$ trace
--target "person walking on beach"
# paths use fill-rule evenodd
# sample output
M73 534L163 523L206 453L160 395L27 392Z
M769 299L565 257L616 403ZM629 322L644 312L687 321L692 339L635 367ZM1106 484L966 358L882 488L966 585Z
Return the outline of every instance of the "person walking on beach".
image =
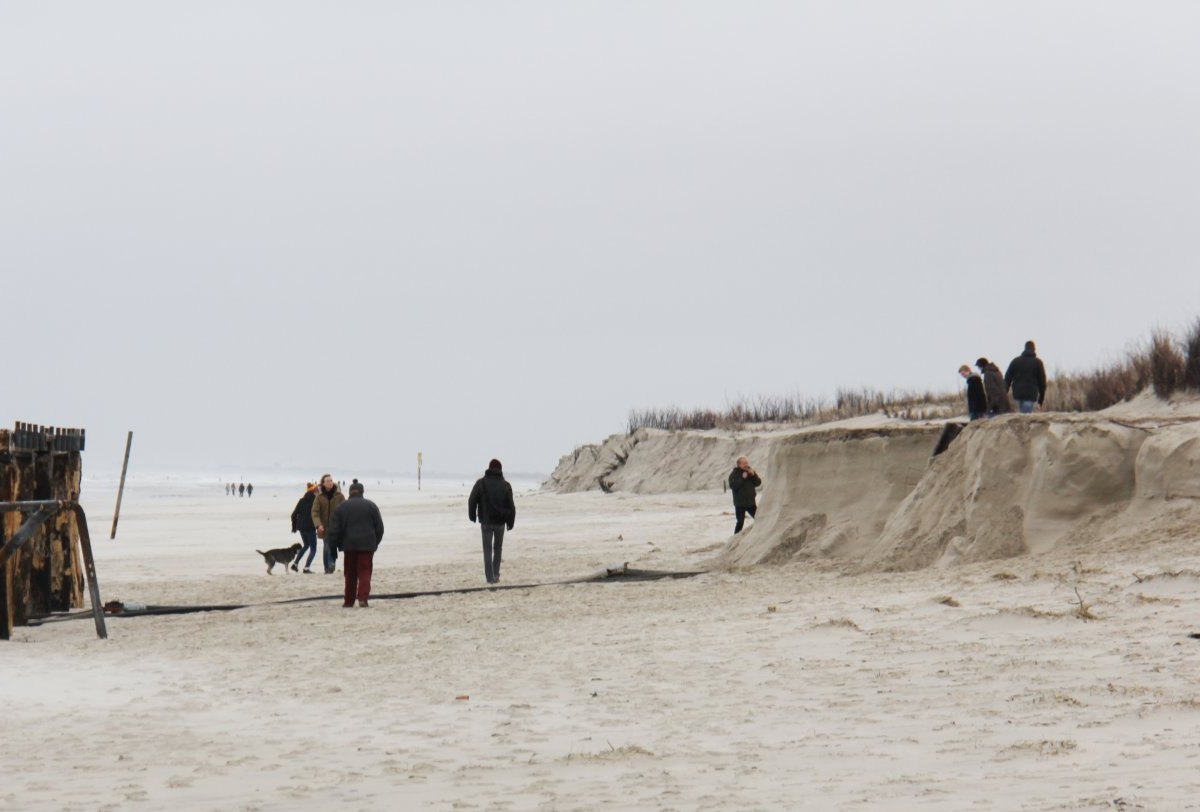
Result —
M958 370L960 375L966 380L967 388L967 403L969 420L972 421L984 418L987 412L988 404L983 381L979 374L974 372L969 365L963 364Z
M328 527L327 542L344 553L343 565L345 580L343 608L351 608L357 598L359 608L368 608L374 555L384 535L384 526L377 504L364 498L364 489L361 483L356 482L349 487L349 497L334 510Z
M1014 407L1007 393L1002 374L998 366L983 356L976 360L976 366L982 375L988 408L987 413L989 417L1012 412Z
M1012 396L1017 402L1020 413L1028 414L1043 405L1046 388L1046 376L1043 361L1037 356L1034 341L1026 341L1023 353L1012 360L1004 376L1005 389L1011 389Z
M247 498L251 497L252 495L253 489L253 485L248 483L247 488Z
M345 500L344 496L330 474L324 474L322 478L311 509L311 516L318 538L324 539L323 550L324 573L329 574L334 572L336 567L337 551L329 542L326 533L332 514Z
M299 532L304 546L298 551L294 560L291 565L292 571L298 571L298 565L306 550L308 555L303 572L307 574L312 574L311 565L315 556L317 545L316 527L312 518L312 509L318 487L315 483L308 482L306 486L306 492L299 500L291 515L292 533Z
M245 487L245 485L240 483L238 487L239 497L244 497Z
M729 476L728 483L732 495L736 518L734 534L740 533L743 528L746 513L753 518L756 513L756 488L761 487L762 483L761 479L750 465L747 457L743 456L737 459L736 466Z
M492 458L483 477L476 481L468 499L468 517L473 524L478 519L481 529L485 578L489 584L499 583L503 540L506 528L511 531L515 522L515 504L511 485L503 477L501 461Z

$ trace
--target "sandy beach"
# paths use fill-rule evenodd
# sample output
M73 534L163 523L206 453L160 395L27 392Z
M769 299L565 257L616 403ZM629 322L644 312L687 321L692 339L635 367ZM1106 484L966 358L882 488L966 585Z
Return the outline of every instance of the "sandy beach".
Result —
M151 604L260 603L238 611L108 620L109 640L98 640L88 619L19 629L0 661L6 712L0 754L9 771L0 806L16 810L234 809L238 810L357 809L1194 809L1200 782L1200 641L1194 640L1200 560L1193 538L1153 538L1135 549L1060 549L1041 555L909 573L856 573L813 561L663 581L546 586L374 602L369 610L340 608L341 576L267 574L253 549L285 545L295 488L260 487L251 500L225 497L218 486L141 483L127 494L118 541L97 541L102 598ZM702 570L729 537L733 517L720 491L672 495L554 494L518 489L518 524L505 543L504 587L584 576L618 562L659 570ZM374 593L483 586L478 534L465 518L466 487L440 482L417 496L397 486L367 489L382 508L388 531L377 558ZM111 506L111 485L85 485L83 500L98 527ZM329 599L287 605L274 601L323 594Z

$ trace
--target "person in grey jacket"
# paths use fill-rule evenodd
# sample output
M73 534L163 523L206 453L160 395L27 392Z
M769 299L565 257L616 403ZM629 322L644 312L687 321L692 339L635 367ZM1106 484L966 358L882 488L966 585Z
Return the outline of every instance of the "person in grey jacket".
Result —
M468 515L471 522L479 521L481 528L485 578L489 584L499 583L502 548L505 529L512 530L515 522L515 504L511 485L504 479L500 460L492 459L483 477L476 481L468 500Z
M756 488L762 485L761 479L750 465L747 457L743 456L738 458L736 466L731 473L728 480L729 487L732 493L736 519L734 534L739 533L743 528L745 517L747 513L753 518L756 512Z
M328 543L344 553L343 568L345 577L344 608L352 607L356 597L361 608L368 608L374 554L383 538L384 526L377 504L363 497L364 489L361 483L354 482L349 489L349 498L333 512L326 535Z

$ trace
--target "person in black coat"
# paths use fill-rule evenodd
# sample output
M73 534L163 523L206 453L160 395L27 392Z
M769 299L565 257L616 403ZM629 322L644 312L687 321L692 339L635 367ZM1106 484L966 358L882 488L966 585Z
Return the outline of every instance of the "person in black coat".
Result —
M969 420L973 421L985 417L987 413L988 403L982 379L979 374L972 371L971 367L964 364L959 369L960 375L966 380L967 388L967 401Z
M501 461L492 458L483 477L477 480L468 499L468 515L471 522L479 521L481 529L485 577L489 584L499 583L502 548L505 529L512 531L515 521L515 504L511 485L503 477Z
M345 578L344 607L353 607L356 596L360 607L368 608L374 555L383 537L384 525L377 504L363 497L364 489L363 484L355 482L349 487L349 497L333 511L326 534L326 541L335 549L343 552L343 566Z
M1013 399L1017 401L1019 410L1023 414L1033 413L1035 406L1043 405L1046 388L1046 375L1043 362L1037 355L1034 341L1027 341L1021 355L1013 359L1005 374L1004 381L1006 389L1011 389Z
M743 529L746 513L753 518L756 513L756 488L762 485L761 479L750 465L747 457L743 456L738 458L736 466L731 473L728 480L729 487L732 494L736 518L734 534L739 533Z
M306 491L296 505L291 515L292 533L300 533L303 546L296 556L291 566L292 571L298 571L298 564L308 550L308 558L304 566L303 573L312 574L311 567L317 548L317 539L316 528L312 520L312 508L318 486L310 481L306 486Z
M976 366L982 375L987 399L989 417L1013 412L1014 408L1006 390L1002 374L998 366L983 356L976 360Z

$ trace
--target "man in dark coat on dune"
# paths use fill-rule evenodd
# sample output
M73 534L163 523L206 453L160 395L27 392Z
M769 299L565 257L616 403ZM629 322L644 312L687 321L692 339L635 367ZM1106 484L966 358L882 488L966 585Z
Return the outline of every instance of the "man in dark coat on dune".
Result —
M743 529L745 517L747 513L753 518L756 513L756 488L762 485L761 479L750 465L747 457L743 456L738 458L736 466L729 476L728 484L732 493L736 519L734 533L738 533Z
M1011 362L1005 374L1004 380L1006 389L1011 388L1012 398L1018 402L1019 411L1024 414L1031 413L1043 404L1046 388L1046 376L1043 361L1037 356L1034 341L1026 341L1023 353Z
M976 365L983 377L984 387L988 405L987 413L989 417L1013 412L1013 405L1007 393L1002 374L998 366L985 357L981 357L976 361Z
M368 608L373 564L373 556L383 537L384 527L380 512L375 503L363 497L364 488L361 483L356 482L349 487L349 498L334 510L326 536L328 543L344 553L343 568L345 577L344 608L352 607L356 597L361 608Z
M511 531L515 522L515 504L511 485L504 479L500 460L492 459L484 476L476 481L468 500L468 514L471 522L480 521L486 583L493 584L499 582L503 539L506 528Z

